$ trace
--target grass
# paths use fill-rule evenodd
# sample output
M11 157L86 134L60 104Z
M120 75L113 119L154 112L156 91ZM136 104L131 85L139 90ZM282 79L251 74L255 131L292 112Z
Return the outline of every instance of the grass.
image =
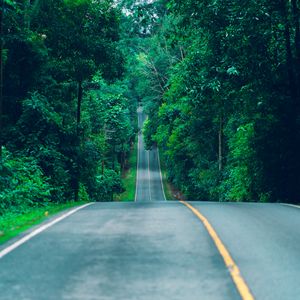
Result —
M125 192L119 195L115 195L115 201L126 202L134 201L135 197L136 187L137 165L137 136L131 151L128 163L128 169L124 172L123 177L123 182L125 190Z
M174 200L173 192L172 191L172 187L167 178L167 174L166 167L164 163L161 159L161 157L159 157L160 161L161 170L163 182L163 187L166 198L166 200Z
M24 213L14 213L10 212L0 216L0 245L30 228L33 226L38 224L45 220L50 216L55 214L66 209L70 208L84 204L79 202L70 202L63 204L50 204L44 207L39 207L31 208L28 212Z

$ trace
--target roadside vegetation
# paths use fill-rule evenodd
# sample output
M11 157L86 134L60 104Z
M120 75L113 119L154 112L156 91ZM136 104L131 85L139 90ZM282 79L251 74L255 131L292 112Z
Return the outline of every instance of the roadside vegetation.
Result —
M162 161L161 157L159 157L160 161L161 170L163 185L164 192L165 194L166 200L174 200L176 199L174 195L174 191L169 179L168 178L168 174L165 163Z
M69 209L76 206L80 206L86 202L69 202L64 204L49 204L42 207L37 207L31 208L21 214L13 211L0 216L0 245L3 243L16 236L35 225L40 223L44 221L53 215L61 211Z
M112 201L112 196L124 191L121 175L124 170L136 132L136 99L129 89L130 85L126 76L127 68L126 53L121 46L124 30L121 25L122 11L109 0L103 1L80 0L76 1L59 0L49 1L13 1L3 0L1 10L1 71L0 126L0 218L9 215L22 215L40 208L51 206L63 207L69 203L84 201Z
M125 168L123 171L122 178L123 186L125 191L122 193L118 195L116 195L115 200L117 201L124 202L128 202L133 201L135 200L137 173L137 136L132 146L128 160L126 163Z
M263 0L239 1L158 0L150 3L139 3L139 12L144 12L143 19L145 31L144 38L139 40L140 45L135 65L139 80L137 92L149 117L144 129L145 139L149 148L154 144L158 144L162 160L166 163L167 175L173 185L184 193L187 199L222 201L299 202L300 186L299 158L300 130L300 38L299 13L300 3L296 1L267 1ZM128 7L133 17L136 6Z

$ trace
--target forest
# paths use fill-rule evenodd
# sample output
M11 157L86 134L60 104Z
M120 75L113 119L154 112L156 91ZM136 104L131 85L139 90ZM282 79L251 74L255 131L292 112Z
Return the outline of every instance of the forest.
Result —
M115 195L124 193L123 175L127 168L138 131L136 109L141 104L148 116L143 132L148 149L157 144L170 183L189 200L220 201L286 202L297 203L300 192L299 152L300 136L300 1L296 0L159 0L153 1L117 0L1 0L0 121L0 216L8 212L23 213L33 208L70 202L113 201Z

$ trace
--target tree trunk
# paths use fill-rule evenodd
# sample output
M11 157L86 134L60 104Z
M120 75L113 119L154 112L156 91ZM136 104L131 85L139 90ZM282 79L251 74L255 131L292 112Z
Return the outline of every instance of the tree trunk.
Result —
M3 63L4 65L3 58L4 39L3 34L3 26L4 16L3 18L4 10L4 2L5 1L1 0L0 23L0 162L2 159L2 150L3 142L2 138L3 128L2 124L3 112L3 79L4 81L3 74L3 67L4 69Z
M290 24L288 16L288 8L287 8L285 0L282 0L281 5L282 3L282 8L283 18L285 26L284 34L285 36L285 40L287 68L288 76L289 80L290 94L292 102L294 104L297 98L297 90L295 74L294 70L293 57L291 45L291 37Z
M223 169L223 116L221 113L220 117L219 130L219 148L218 159L219 167L219 171L222 171Z
M294 102L296 106L295 105L295 110L298 114L299 113L300 103L299 99L300 93L300 85L299 87L300 81L300 70L299 72L300 66L300 32L299 15L299 11L298 7L297 2L296 0L291 0L293 19L293 24L295 31L295 45L296 61L295 76L297 92L297 97L298 97Z
M295 45L296 49L297 61L299 64L300 60L300 32L299 15L299 11L298 7L297 2L296 0L291 0L293 16L293 20L295 31Z
M112 169L115 170L115 141L113 142L112 157Z
M33 4L32 3L31 14L31 18L35 16L38 12L40 7L40 5L42 2L42 0L35 0Z
M38 12L41 1L42 0L35 0L32 4L32 1L30 0L26 0L24 10L24 28L28 30L30 30L31 26L31 21L35 14Z
M122 147L121 160L121 170L123 171L125 170L126 162L126 154L124 148L124 143L122 143Z
M77 103L77 124L76 128L77 132L77 136L80 136L80 130L81 114L81 108L83 93L82 82L80 81L78 82L78 86Z
M285 121L285 127L290 129L285 138L285 143L287 147L284 154L288 153L288 157L285 157L282 163L287 174L284 179L282 184L282 188L284 191L285 197L294 203L297 201L298 193L297 194L298 184L298 159L297 161L298 153L298 135L297 124L297 110L299 99L298 100L299 94L297 84L297 72L295 64L297 60L293 55L291 39L293 30L291 30L290 9L290 3L285 0L281 0L281 10L285 28L284 33L286 53L286 65L288 78L289 98L286 106Z
M79 199L80 179L80 174L79 159L78 154L80 150L80 132L81 112L81 107L83 95L82 81L78 81L78 85L77 104L77 109L76 126L76 130L78 147L78 151L76 161L75 182L74 197L75 201L78 201Z
M30 15L31 9L31 2L30 0L26 0L24 4L25 8L24 6L24 28L28 30L30 29L30 23L31 19Z

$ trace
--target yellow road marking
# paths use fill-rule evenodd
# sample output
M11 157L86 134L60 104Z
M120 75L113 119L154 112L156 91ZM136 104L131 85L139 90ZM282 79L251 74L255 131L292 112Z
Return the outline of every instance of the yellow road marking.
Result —
M229 271L235 285L242 299L243 300L254 300L254 297L251 292L248 286L242 276L238 267L234 261L230 254L219 237L215 230L206 218L195 208L188 203L184 201L179 201L191 210L201 221L205 227L208 232L210 236L213 240L227 267Z

